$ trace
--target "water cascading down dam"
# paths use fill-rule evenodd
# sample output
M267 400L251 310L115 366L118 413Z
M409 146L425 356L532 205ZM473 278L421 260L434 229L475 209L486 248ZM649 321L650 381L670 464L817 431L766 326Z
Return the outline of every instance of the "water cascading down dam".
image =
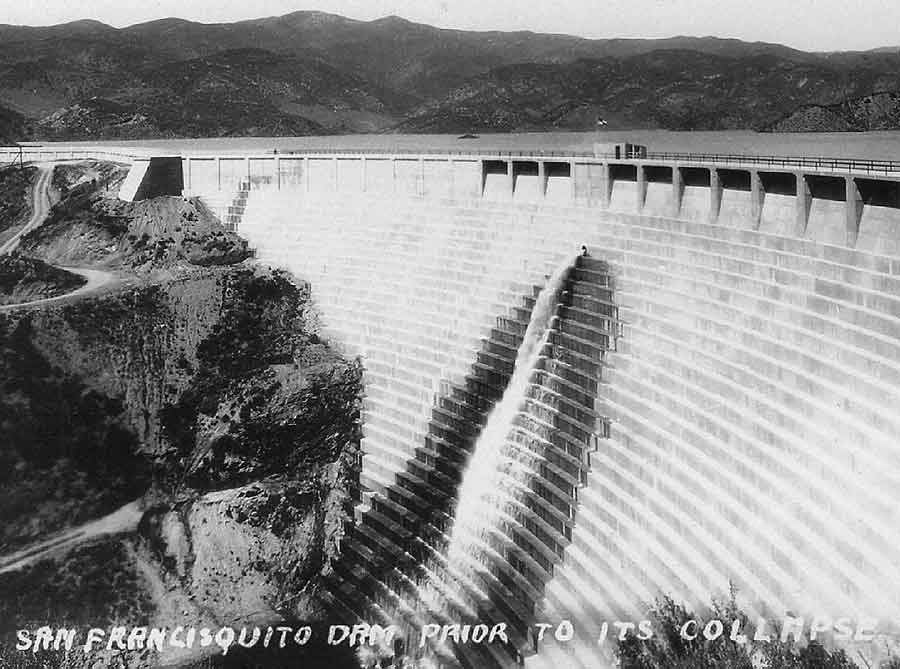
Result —
M418 653L448 667L514 667L521 655L529 668L610 666L610 645L596 644L602 621L642 619L647 602L666 594L697 609L734 585L748 615L900 620L900 526L896 501L900 468L900 165L845 161L690 156L646 157L310 153L182 156L184 193L202 197L256 247L259 258L309 281L326 330L365 366L360 501L328 594L337 613L412 628L427 622L507 622L508 644L435 643ZM558 293L535 363L516 364L537 301ZM566 620L577 626L575 642L537 641L527 632L532 622ZM521 387L513 418L495 429L491 417L511 387ZM494 467L479 468L480 433L507 433L494 442ZM567 260L584 243L591 255Z
M467 666L508 666L528 644L528 634L542 590L570 540L578 487L585 474L597 419L594 413L597 369L610 342L608 322L583 308L609 304L606 264L586 257L564 260L541 288L537 285L513 312L498 319L464 382L447 386L434 406L427 436L390 487L364 505L348 546L352 557L337 569L332 592L339 607L358 612L360 593L368 594L371 607L382 614L382 624L396 624L404 617L412 630L421 628L425 621L442 620L464 624L501 620L509 623L506 646L436 648L448 666L471 655ZM482 657L479 651L505 655Z

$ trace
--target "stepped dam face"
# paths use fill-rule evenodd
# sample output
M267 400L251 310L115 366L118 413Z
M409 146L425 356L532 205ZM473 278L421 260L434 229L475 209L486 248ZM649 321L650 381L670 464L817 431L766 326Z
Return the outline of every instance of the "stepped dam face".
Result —
M602 667L610 662L610 646L597 643L603 621L640 621L653 600L663 594L699 607L733 587L750 615L896 620L900 617L900 412L900 175L841 164L678 161L526 156L271 155L183 157L179 188L203 198L256 247L259 258L310 281L326 330L365 366L364 441L359 506L328 596L335 610L373 622L413 627L431 622L507 622L507 643L453 645L453 639L436 638L421 652L439 666ZM158 192L146 179L166 180L172 165L137 161L131 191ZM577 639L565 643L533 636L534 623L572 620Z

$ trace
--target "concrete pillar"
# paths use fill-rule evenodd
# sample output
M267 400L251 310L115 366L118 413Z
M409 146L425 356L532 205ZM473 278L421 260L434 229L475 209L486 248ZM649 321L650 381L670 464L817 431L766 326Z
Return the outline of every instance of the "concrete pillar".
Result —
M244 161L245 163L245 175L247 187L247 190L250 190L251 174L251 164L250 157L246 157ZM239 190L241 190L240 185L239 183Z
M540 198L542 199L546 197L547 185L547 180L546 165L544 161L538 161L538 169Z
M845 180L846 185L845 189L846 197L846 231L847 247L855 249L859 232L859 228L863 207L863 201L854 177L846 175Z
M450 182L448 190L448 196L452 199L457 198L456 188L455 171L455 165L454 161L452 157L448 157L449 176Z
M303 157L303 175L305 188L304 189L306 193L310 193L310 160L308 156Z
M426 189L425 184L425 162L424 157L420 157L419 162L419 176L418 181L417 196L424 197Z
M684 189L683 177L681 169L678 165L672 166L672 194L673 198L672 211L672 217L677 218L680 214Z
M647 186L646 170L642 164L637 164L637 187L636 210L639 214L643 209L646 198Z
M750 170L751 204L751 224L753 230L758 230L760 226L765 193L758 170Z
M608 162L600 163L601 199L601 208L608 209L610 204L612 183L610 176L610 166Z
M576 202L576 164L574 161L569 163L570 187L570 202Z
M507 163L508 192L511 198L514 197L515 185L515 181L513 165L513 161L510 159Z
M217 191L221 191L222 187L221 168L221 157L216 157L215 159L216 175Z
M190 196L192 187L191 164L191 158L187 156L184 160L184 166L183 170L184 174L184 193Z
M805 236L808 223L812 197L809 185L804 174L799 172L795 174L796 182L796 194L795 205L796 215L795 234L799 239Z
M395 195L397 191L397 184L396 161L396 157L392 156L389 160L390 160L391 170L391 180L392 186L391 190Z
M710 168L710 218L709 222L713 224L717 223L721 206L723 188L717 168Z
M281 189L281 158L278 156L275 157L274 164L276 184L276 189L280 191Z

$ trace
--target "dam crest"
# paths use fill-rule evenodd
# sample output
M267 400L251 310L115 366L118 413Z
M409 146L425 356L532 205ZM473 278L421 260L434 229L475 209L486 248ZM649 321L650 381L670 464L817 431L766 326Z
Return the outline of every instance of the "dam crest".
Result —
M429 657L447 666L599 667L609 662L609 649L595 643L602 621L643 619L646 603L663 594L699 607L733 587L751 615L900 618L900 526L896 502L900 471L900 183L900 166L867 162L734 156L663 156L399 154L373 153L136 156L122 198L182 193L199 196L257 249L258 258L309 281L327 331L364 364L363 457L357 516L327 597L337 612L413 627L424 621L508 621L509 645L428 648ZM486 479L507 496L464 550L450 552L458 503L475 514L479 503L463 502L467 471L480 467L478 438L510 387L520 389ZM553 293L553 307L522 379L516 379L518 357L541 296ZM572 620L583 643L536 642L528 630L534 622Z

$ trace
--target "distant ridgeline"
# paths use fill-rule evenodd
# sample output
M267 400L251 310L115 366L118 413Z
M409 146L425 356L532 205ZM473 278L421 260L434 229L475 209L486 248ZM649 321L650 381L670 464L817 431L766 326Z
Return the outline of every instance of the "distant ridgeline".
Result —
M604 621L641 621L647 603L664 594L697 609L733 586L750 617L876 620L876 642L858 646L868 659L885 650L900 606L900 523L896 522L900 456L900 170L888 163L764 159L748 157L659 156L612 147L592 156L337 153L184 156L174 189L202 198L256 247L258 258L309 280L328 331L364 364L363 465L359 505L326 599L336 613L411 630L428 623L508 623L506 643L460 644L434 637L421 649L408 634L406 651L457 667L598 667L609 665L614 646L600 643ZM573 621L574 639L534 635L535 623ZM143 158L135 161L134 192L166 171Z
M171 18L116 29L93 20L43 27L0 25L0 137L48 141L251 136L270 137L384 132L430 133L526 132L541 130L594 130L600 117L612 128L658 128L674 130L785 129L789 130L900 129L900 48L830 53L805 52L781 45L708 37L675 37L664 39L589 39L557 34L442 29L393 17L361 21L315 11L303 11L231 24L206 24Z

